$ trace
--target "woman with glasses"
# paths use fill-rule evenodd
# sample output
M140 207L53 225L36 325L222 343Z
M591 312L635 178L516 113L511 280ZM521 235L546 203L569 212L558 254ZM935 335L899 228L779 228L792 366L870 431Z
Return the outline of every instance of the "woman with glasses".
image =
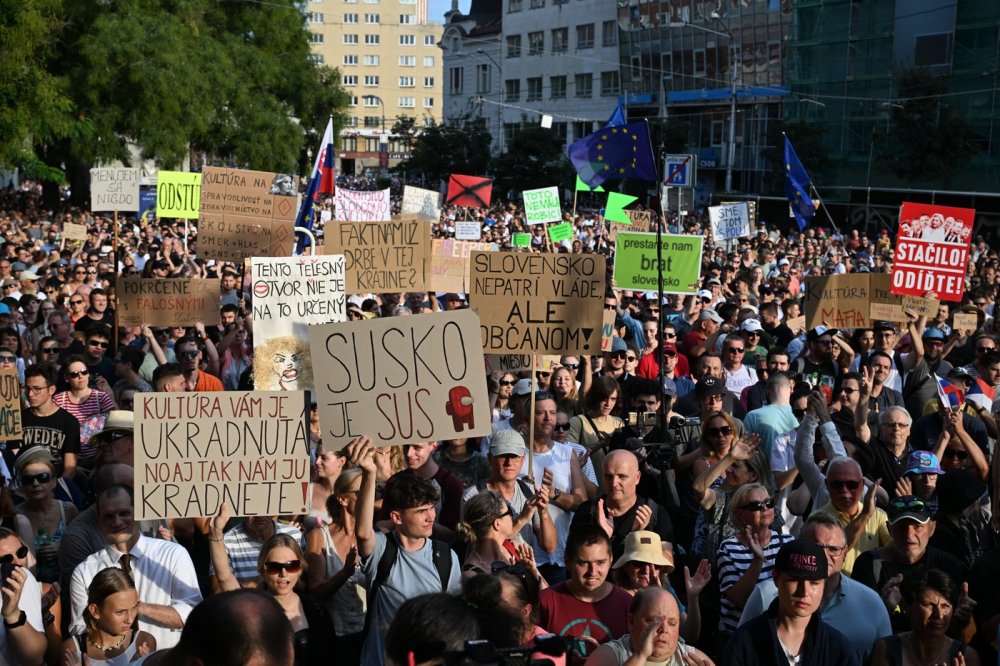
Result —
M71 355L66 360L63 370L63 376L69 387L68 390L56 393L53 398L54 403L71 414L80 422L80 461L92 459L96 454L96 448L89 441L90 434L103 428L103 419L112 410L117 408L111 395L104 391L91 387L91 373L82 355Z
M87 604L83 612L83 619L86 629L84 634L66 639L63 665L76 666L80 664L105 664L109 666L123 666L157 649L154 636L137 628L137 620L140 601L134 582L129 574L118 567L109 567L97 573L89 585Z
M481 491L468 500L464 508L464 521L458 525L457 532L468 543L468 552L462 567L462 578L466 581L480 574L489 574L494 566L511 565L516 562L530 571L531 575L538 579L540 575L535 565L532 548L524 543L515 544L513 540L520 530L514 526L522 518L530 520L536 508L536 503L530 502L525 505L525 515L517 516L505 500L497 493L490 491Z
M493 373L497 380L496 398L492 412L492 422L495 423L510 418L513 413L510 406L510 399L517 381L517 377L511 373Z
M260 589L274 596L292 625L294 633L295 666L324 666L330 663L331 656L336 651L336 633L331 618L325 607L313 597L298 594L294 591L306 569L304 555L297 539L287 534L275 534L262 545L258 558L258 570L261 580ZM220 591L240 590L240 585L231 570L227 551L223 542L223 533L229 518L229 506L224 502L211 522L209 538L210 553Z
M31 526L36 556L38 560L36 577L40 582L51 583L59 580L58 546L66 527L79 514L73 503L56 500L55 491L58 479L54 459L45 447L32 447L21 453L15 463L15 473L20 494L24 497L24 502L17 506L17 513L27 519Z
M18 346L12 342L9 335L5 341L2 337L2 332L0 332L0 369L12 369L17 370L18 382L23 385L24 371L24 360L18 356L15 350ZM11 331L14 329L6 329Z
M332 491L325 501L330 523L308 532L305 559L308 567L307 580L309 592L324 604L332 619L337 636L337 654L343 664L360 663L361 648L363 643L364 605L366 598L366 579L363 570L358 567L357 543L355 533L355 507L361 484L361 469L355 468L344 471L337 478Z

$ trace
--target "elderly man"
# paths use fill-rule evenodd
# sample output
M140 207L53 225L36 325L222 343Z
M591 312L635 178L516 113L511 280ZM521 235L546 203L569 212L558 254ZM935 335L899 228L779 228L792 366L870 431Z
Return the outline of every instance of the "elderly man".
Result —
M642 666L647 663L686 664L690 666L707 666L713 663L705 654L694 648L685 644L679 633L681 612L677 601L670 592L659 587L649 587L637 592L630 605L626 619L627 634L599 646L586 661L586 666Z
M891 407L879 415L878 435L874 436L868 424L868 393L870 389L869 381L863 378L860 383L860 395L859 402L855 410L855 425L862 447L857 450L856 457L863 463L870 478L880 478L884 487L891 493L895 491L896 485L905 472L906 461L913 448L910 443L912 419L909 413L901 406Z
M828 564L828 573L820 606L819 616L825 622L837 628L853 646L861 663L867 663L876 640L892 633L888 615L878 597L872 590L842 574L844 557L848 549L844 530L837 520L827 514L817 512L808 518L802 530L802 539L817 544L825 550ZM778 595L778 590L772 578L757 584L742 612L740 626L765 612Z

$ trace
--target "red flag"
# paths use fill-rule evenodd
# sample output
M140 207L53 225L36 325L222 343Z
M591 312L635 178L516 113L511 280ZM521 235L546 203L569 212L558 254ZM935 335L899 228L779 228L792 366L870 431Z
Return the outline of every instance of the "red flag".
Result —
M335 194L335 151L333 143L329 143L322 148L320 178L317 194Z
M477 208L488 208L490 204L492 185L492 179L465 175L452 174L450 177L446 202L455 206L463 206Z

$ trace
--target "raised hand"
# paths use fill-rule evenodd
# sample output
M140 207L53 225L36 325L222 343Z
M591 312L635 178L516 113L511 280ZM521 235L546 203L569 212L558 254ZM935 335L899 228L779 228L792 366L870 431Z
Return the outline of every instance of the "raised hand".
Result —
M756 534L749 525L743 529L744 542L750 549L755 559L762 561L766 560L766 555L762 546Z
M597 499L596 515L597 523L607 535L610 539L613 533L613 521L606 513L604 501L603 499Z
M645 530L652 518L652 508L648 505L642 505L637 508L631 531L636 531Z
M730 448L729 454L734 460L745 461L753 457L761 441L760 435L753 433L746 433L736 441Z
M900 589L900 585L903 579L902 573L889 579L882 588L880 595L887 609L893 610L899 605L902 600L902 595Z
M222 540L225 528L230 518L229 507L227 502L222 502L216 515L212 519L210 533L211 538L215 540Z
M686 565L684 568L685 578L685 587L687 595L687 599L698 596L711 579L711 567L707 559L702 559L693 576Z
M361 468L364 472L373 474L378 470L374 458L374 448L371 439L366 436L361 436L351 441L346 448L348 458L353 465Z

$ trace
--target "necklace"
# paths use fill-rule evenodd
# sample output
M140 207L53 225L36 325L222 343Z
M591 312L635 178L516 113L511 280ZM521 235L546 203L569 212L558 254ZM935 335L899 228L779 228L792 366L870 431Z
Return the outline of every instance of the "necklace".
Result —
M124 643L127 636L127 633L123 634L115 644L111 646L106 648L101 644L88 637L88 641L96 648L107 654L122 647Z

